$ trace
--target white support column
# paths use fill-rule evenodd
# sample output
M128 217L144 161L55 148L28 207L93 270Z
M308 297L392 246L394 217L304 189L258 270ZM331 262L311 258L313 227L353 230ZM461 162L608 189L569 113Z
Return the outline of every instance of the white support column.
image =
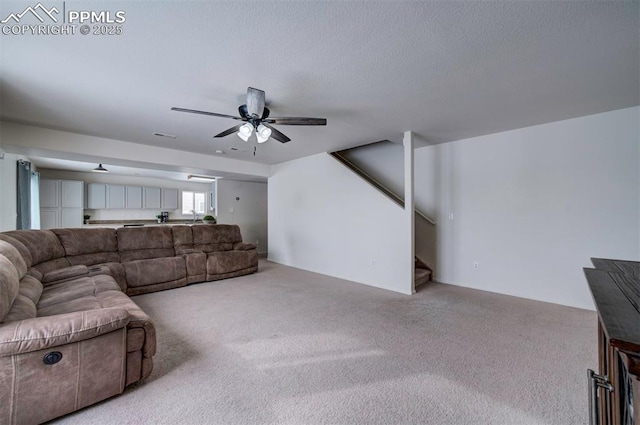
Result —
M404 197L405 201L404 206L404 220L409 237L407 242L409 245L408 249L409 255L410 272L409 274L410 278L409 293L415 293L415 268L414 264L415 252L415 221L414 182L414 148L413 133L410 131L405 131L403 140L404 152Z

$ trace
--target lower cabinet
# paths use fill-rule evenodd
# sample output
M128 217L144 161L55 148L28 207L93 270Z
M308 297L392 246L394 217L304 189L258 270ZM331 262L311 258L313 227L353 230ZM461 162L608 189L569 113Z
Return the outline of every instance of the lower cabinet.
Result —
M59 208L41 208L40 213L40 229L46 229L57 228L59 227L60 219Z

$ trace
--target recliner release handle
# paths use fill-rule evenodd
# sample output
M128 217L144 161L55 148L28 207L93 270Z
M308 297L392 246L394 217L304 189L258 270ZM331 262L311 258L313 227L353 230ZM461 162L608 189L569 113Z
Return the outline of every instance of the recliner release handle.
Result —
M61 360L63 356L61 352L57 351L53 351L46 354L43 358L43 363L47 365L52 365L57 363Z

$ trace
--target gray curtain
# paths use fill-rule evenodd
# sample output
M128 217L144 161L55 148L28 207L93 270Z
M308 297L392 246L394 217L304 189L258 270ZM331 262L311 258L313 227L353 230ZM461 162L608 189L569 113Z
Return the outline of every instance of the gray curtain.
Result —
M31 176L31 163L23 160L17 160L17 218L16 229L30 229L31 227Z

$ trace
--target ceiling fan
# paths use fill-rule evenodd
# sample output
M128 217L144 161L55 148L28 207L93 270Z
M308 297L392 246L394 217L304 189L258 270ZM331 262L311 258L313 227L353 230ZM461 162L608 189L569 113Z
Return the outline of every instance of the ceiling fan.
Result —
M247 88L247 103L238 107L239 116L235 116L204 111L172 107L171 110L219 117L229 118L245 122L226 130L214 136L214 138L227 136L235 132L243 141L248 141L249 137L255 132L258 143L265 143L271 136L283 144L292 140L271 125L326 125L326 119L322 118L290 117L269 118L270 111L265 105L265 91L249 87Z

